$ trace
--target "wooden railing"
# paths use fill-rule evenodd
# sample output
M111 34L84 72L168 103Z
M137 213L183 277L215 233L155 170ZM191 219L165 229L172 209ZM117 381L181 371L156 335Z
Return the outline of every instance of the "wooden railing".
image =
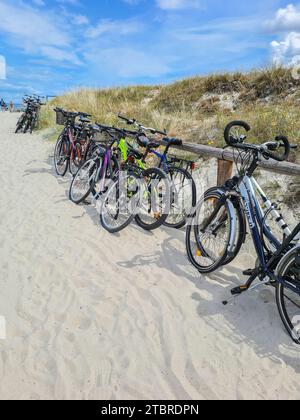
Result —
M210 158L216 158L218 161L218 184L221 185L232 176L233 168L233 162L235 161L234 152L229 149L221 149L199 144L188 143L184 143L184 145L180 147L173 147L176 149L187 152L192 153L199 156ZM291 176L300 176L300 165L294 163L288 162L278 162L271 160L264 160L259 164L260 168L266 171ZM162 146L166 144L165 142L161 141Z

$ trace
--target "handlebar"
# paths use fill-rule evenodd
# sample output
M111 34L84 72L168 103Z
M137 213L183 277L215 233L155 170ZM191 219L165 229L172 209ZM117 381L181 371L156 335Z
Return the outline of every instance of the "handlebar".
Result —
M137 132L124 129L121 129L116 127L108 126L97 123L96 124L101 130L112 133L113 132L118 133L123 137L132 136L136 137L138 134Z
M237 139L234 137L230 135L230 133L233 127L240 127L244 128L246 132L248 132L252 129L251 128L246 122L242 121L234 121L230 123L229 123L225 129L224 135L226 143L228 146L233 147L237 145L238 143L242 143L241 139Z
M128 119L128 118L120 114L118 114L118 118L124 121L129 125L134 125L136 122L136 120L132 119Z
M64 116L72 118L83 117L88 118L92 118L92 115L86 113L80 112L72 112L66 111L62 108L58 107L55 107L53 110L56 112L60 112L65 115Z
M79 112L77 113L78 115L79 116L87 118L92 118L92 116L93 115L89 114L83 112Z
M296 144L291 146L287 137L283 136L277 136L273 142L267 142L262 145L258 145L245 143L247 136L243 135L239 136L238 138L233 136L231 132L234 127L238 127L242 128L247 132L251 131L251 127L246 122L242 121L232 121L225 129L224 136L227 146L243 150L251 150L254 152L262 154L266 159L272 159L279 162L282 162L287 160L290 154L291 150L297 148ZM282 148L284 148L283 154L279 154L273 153L277 151Z
M129 125L135 125L139 130L143 131L147 131L154 135L156 134L164 136L166 136L166 131L160 131L150 127L146 127L139 123L134 119L129 119L126 117L120 114L119 113L118 118L126 122L128 126Z

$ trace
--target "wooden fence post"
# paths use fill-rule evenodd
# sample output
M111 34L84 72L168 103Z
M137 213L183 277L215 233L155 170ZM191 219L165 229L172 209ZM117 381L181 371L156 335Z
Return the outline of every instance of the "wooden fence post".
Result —
M217 179L218 186L223 186L226 181L232 177L233 169L233 162L222 160L219 159L218 162L218 181Z

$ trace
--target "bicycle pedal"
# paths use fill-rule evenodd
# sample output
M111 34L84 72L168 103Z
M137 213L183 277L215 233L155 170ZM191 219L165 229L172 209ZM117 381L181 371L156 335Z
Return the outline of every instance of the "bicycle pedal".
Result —
M248 290L248 287L246 286L241 286L237 287L231 290L231 294L234 296L235 296L239 295Z

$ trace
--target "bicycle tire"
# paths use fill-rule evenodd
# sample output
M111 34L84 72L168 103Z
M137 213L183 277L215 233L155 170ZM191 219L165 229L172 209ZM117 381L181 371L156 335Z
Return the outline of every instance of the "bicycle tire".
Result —
M276 302L280 317L288 333L292 339L296 344L300 345L300 296L293 292L282 282L278 282L276 286ZM291 276L291 272L296 264L299 271L298 282L298 287L300 287L300 263L296 259L300 258L300 244L286 254L280 262L276 271L276 277L284 279L289 276ZM295 299L295 303L298 308L297 313L292 319L287 308L287 303L293 303L292 299ZM294 321L297 322L297 333L295 325ZM292 298L287 296L288 293L291 294ZM293 279L288 278L289 282Z
M157 168L151 168L144 171L143 172L141 177L146 178L152 175L155 177L152 179L158 179L163 180L167 191L166 196L166 200L165 207L159 217L155 215L156 221L151 223L146 223L142 218L141 212L135 216L135 220L137 224L141 228L146 231L152 231L157 229L161 227L166 221L169 214L170 200L170 184L168 180L168 176L161 170ZM150 206L150 213L152 206ZM149 193L148 195L148 201L149 199ZM153 193L151 192L150 196Z
M60 136L55 146L54 159L55 170L58 176L64 177L66 174L68 170L69 164L69 159L68 155L69 147L70 147L69 142L64 136ZM62 170L60 170L58 165L61 158L64 162L64 166L63 164ZM57 155L58 152L58 157Z
M111 157L112 169L112 173L108 173L110 169L107 169L107 173L105 178L106 182L108 180L112 182L116 181L117 174L119 171L119 162L116 156L112 155ZM98 191L96 190L96 186L95 179L91 179L91 193L95 199L99 199L100 196L106 192L110 185L105 185L104 190L105 191ZM98 181L101 183L101 180ZM102 159L102 163L103 165L103 161Z
M31 118L27 118L27 122L26 120L24 128L23 131L23 132L25 135L30 128L31 124L31 120L32 120Z
M243 211L241 203L238 199L234 199L233 204L236 212L237 224L238 227L234 249L231 253L226 259L223 264L223 266L229 265L230 263L234 261L239 254L246 240L247 230L247 224L244 212ZM222 188L215 187L210 189L205 193L217 192L221 192Z
M126 215L125 214L125 219L122 223L117 226L112 226L112 224L109 224L107 220L104 215L104 208L110 196L114 191L115 187L118 194L119 190L119 180L116 180L114 184L109 188L102 202L100 213L100 222L103 228L107 231L112 234L118 233L120 232L129 226L133 221L136 213L133 210ZM135 179L139 182L139 177L133 172L127 176ZM115 217L115 221L119 218L119 214ZM117 200L119 199L117 196Z
M223 207L225 208L226 214L225 220L227 220L229 224L228 233L227 237L224 241L224 246L222 252L215 259L210 250L205 249L203 243L200 242L199 235L200 226L197 222L201 207L205 201L212 200L221 200L221 194L216 191L211 191L207 193L199 203L192 221L188 224L186 232L186 246L188 258L194 267L201 273L206 274L214 272L225 264L229 257L228 252L231 243L231 239L234 225L233 223L235 216L233 206L227 199L224 204L220 209L218 215ZM195 239L194 241L192 240L193 234ZM193 249L193 243L194 245L197 248ZM205 260L208 264L204 265ZM221 228L224 222L220 224ZM199 259L204 261L200 263ZM210 260L213 263L208 263Z
M30 133L31 135L37 126L37 123L38 119L37 121L37 116L34 116L32 119L30 129Z
M97 164L93 159L89 159L91 160L86 161L78 170L74 177L72 179L69 191L69 198L74 204L78 205L85 201L89 196L91 193L91 184L90 177L92 177L93 173L93 172L97 170ZM88 182L88 186L85 192L78 198L75 197L75 193L74 188L75 188L75 184L78 180L78 177L80 177L81 172L85 170L85 168L89 171L88 175L89 177Z
M69 161L69 170L72 176L74 177L77 173L79 169L81 166L81 157L80 155L81 151L81 147L77 142L74 149L71 153L71 155Z
M196 185L194 180L190 172L182 168L179 168L174 166L169 168L169 176L171 175L172 177L172 173L176 172L181 174L185 177L183 178L186 179L190 182L191 188L192 199L191 208L189 208L186 214L181 216L183 216L183 218L175 223L170 221L171 218L170 213L164 223L164 225L167 227L175 229L179 229L183 228L186 224L187 222L187 218L191 216L192 212L196 205L197 199L197 194ZM174 192L170 191L171 196L173 197ZM171 206L172 208L172 204L171 202Z
M17 123L17 128L16 126L15 134L19 133L23 127L25 120L26 117L24 113L19 119Z

